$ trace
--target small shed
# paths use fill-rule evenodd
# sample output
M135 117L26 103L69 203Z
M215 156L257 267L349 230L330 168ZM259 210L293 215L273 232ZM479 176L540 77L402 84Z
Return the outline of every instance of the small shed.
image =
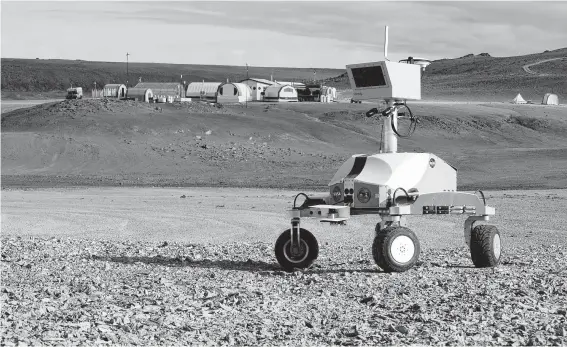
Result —
M273 85L266 88L264 97L264 101L279 102L298 102L298 95L297 91L294 87L287 85L281 85Z
M324 86L322 86L320 92L320 101L323 102L331 102L335 101L336 97L336 89L332 87Z
M202 99L210 101L216 101L217 97L218 88L223 84L219 82L192 82L187 86L186 93L186 97L189 98Z
M126 86L123 84L106 84L103 88L103 97L122 98L126 97Z
M260 101L264 98L262 94L266 88L276 83L267 79L255 78L249 78L239 82L249 86L251 90L252 101Z
M221 85L218 89L217 102L220 103L242 103L252 101L252 91L248 85L243 83L226 83Z
M543 98L542 100L542 104L547 105L557 105L559 104L558 100L558 96L555 94L550 93L546 93Z
M153 99L154 95L151 89L138 87L136 87L138 86L127 89L127 98L137 100L137 101L148 102L152 99Z
M177 99L185 97L183 85L177 82L164 82L166 83L158 82L140 82L134 87L153 91L152 92L154 98L175 98Z

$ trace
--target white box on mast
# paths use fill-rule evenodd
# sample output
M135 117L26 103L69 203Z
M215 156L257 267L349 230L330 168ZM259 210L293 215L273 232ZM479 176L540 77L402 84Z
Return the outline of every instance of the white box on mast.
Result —
M414 64L409 64L384 61L375 62L347 65L347 72L353 92L353 99L360 100L421 100L421 66Z

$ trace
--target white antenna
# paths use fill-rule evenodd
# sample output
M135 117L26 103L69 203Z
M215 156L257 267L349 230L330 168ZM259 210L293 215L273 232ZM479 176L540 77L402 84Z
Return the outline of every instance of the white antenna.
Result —
M385 31L384 48L384 59L388 61L390 60L387 58L388 40L388 26L385 26Z

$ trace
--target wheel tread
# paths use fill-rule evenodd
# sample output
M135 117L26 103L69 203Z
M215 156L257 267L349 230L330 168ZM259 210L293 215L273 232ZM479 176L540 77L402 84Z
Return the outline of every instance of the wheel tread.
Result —
M499 234L498 229L492 225L478 225L471 231L471 242L470 246L471 256L474 265L478 268L493 267L498 265L501 258L501 253L498 259L495 258L493 248L493 239L496 234Z
M390 226L377 231L372 248L373 257L376 264L386 272L401 272L406 271L415 265L420 253L420 246L419 241L411 229L404 227ZM397 264L388 259L388 246L389 238L395 233L401 232L409 237L414 241L415 249L415 254L414 259L407 264L403 265Z
M286 243L290 238L290 229L285 230L278 238L275 244L275 253L277 261L284 270L290 272L296 269L306 269L310 267L318 257L319 247L317 240L313 234L306 229L300 228L300 238L308 244L309 248L309 255L302 263L292 263L287 260L284 254L284 247Z

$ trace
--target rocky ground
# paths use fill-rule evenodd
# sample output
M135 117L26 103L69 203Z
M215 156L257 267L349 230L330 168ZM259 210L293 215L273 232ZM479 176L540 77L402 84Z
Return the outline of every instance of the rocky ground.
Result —
M0 337L2 345L75 345L79 344L144 345L300 345L305 344L378 345L434 344L447 345L567 345L567 253L565 233L567 196L567 190L486 192L487 201L498 213L490 222L499 228L503 242L502 264L494 269L475 269L462 239L462 218L455 216L409 218L408 225L419 236L422 252L417 266L402 274L384 274L372 261L371 245L374 216L357 216L343 226L331 227L307 218L301 223L319 239L320 255L311 270L283 273L274 258L274 239L290 224L284 213L293 200L293 192L283 190L180 188L85 188L78 189L2 190L1 299Z
M342 345L403 344L478 345L565 345L567 340L567 252L564 247L555 245L507 249L501 266L495 269L474 269L465 248L428 250L414 269L402 274L384 274L371 261L369 248L322 244L322 257L311 270L285 274L274 264L272 243L235 243L228 245L100 241L57 238L3 237L2 242L2 345L78 344L91 343L161 345L182 344L265 345L336 344Z

